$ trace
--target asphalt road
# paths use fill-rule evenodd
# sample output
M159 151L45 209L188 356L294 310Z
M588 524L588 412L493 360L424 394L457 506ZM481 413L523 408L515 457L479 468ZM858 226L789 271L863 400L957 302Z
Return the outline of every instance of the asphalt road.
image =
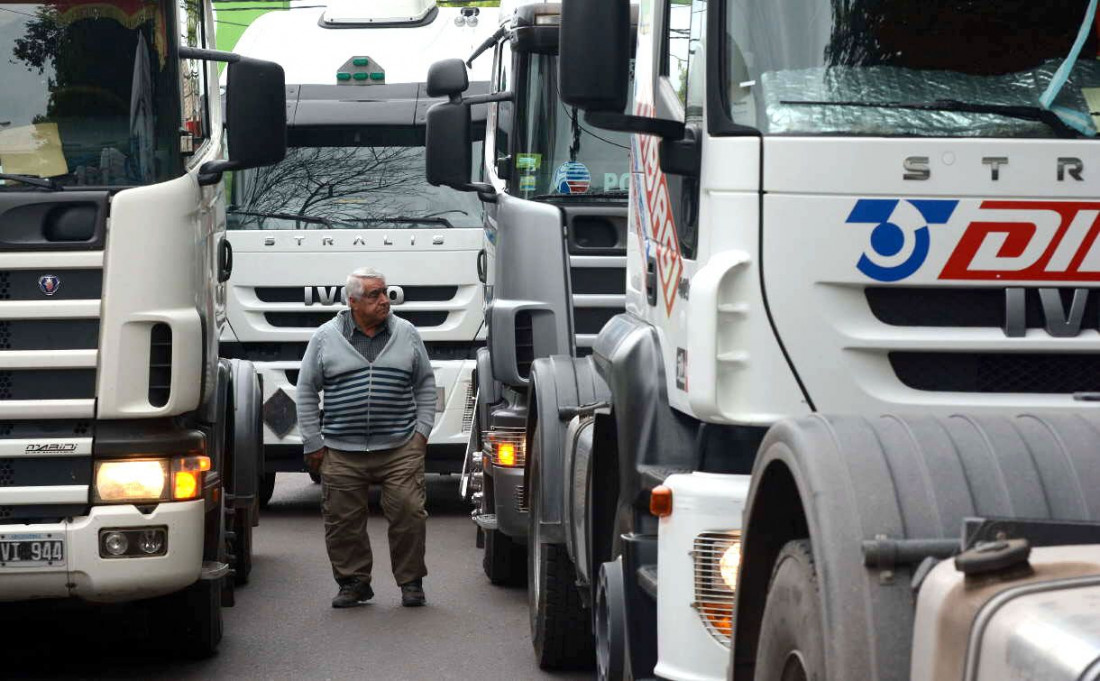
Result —
M328 604L336 589L325 554L319 507L320 489L303 474L280 474L272 502L256 531L252 582L236 591L236 607L225 610L225 637L216 657L193 663L145 640L149 622L133 606L91 609L51 606L5 612L0 620L0 679L279 679L312 680L371 679L390 681L437 680L520 681L540 679L593 679L594 673L548 674L536 668L530 648L525 590L490 586L480 569L481 552L474 547L474 531L453 479L429 479L428 576L424 581L429 605L424 608L401 608L399 591L390 574L384 520L379 513L371 518L370 533L375 553L374 600L364 607L334 611Z

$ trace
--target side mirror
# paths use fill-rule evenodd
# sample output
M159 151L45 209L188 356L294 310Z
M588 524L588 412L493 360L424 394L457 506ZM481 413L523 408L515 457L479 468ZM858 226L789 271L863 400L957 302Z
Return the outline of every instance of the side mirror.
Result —
M623 114L626 107L630 80L631 20L631 6L628 0L562 0L561 12L559 73L560 95L563 102L585 111L584 121L595 127L622 132L659 136L666 143L678 143L685 138L685 125L677 121Z
M228 63L226 94L226 123L229 160L208 162L200 168L200 184L216 183L223 172L271 165L282 160L286 152L286 106L285 77L283 67L273 62L240 57Z
M477 191L483 201L495 201L495 189L490 185L472 182L472 105L512 99L509 92L463 98L461 94L468 89L469 83L465 64L459 59L447 59L431 64L426 83L427 94L433 98L447 97L449 101L437 103L428 110L426 117L425 167L427 181L434 186L447 186L460 191Z
M560 56L559 63L560 97L566 104L591 112L622 113L627 103L631 39L630 0L562 0L559 45Z
M442 185L465 191L471 191L472 159L471 111L469 104L458 100L438 103L427 110L425 164L427 181L434 186Z
M434 98L447 97L453 102L468 89L469 83L466 66L461 59L447 59L432 63L427 74L426 89L428 96Z

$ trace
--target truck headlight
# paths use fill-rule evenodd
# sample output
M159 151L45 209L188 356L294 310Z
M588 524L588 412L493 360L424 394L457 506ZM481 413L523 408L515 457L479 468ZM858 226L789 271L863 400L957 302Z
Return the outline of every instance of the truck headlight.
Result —
M728 646L732 635L732 610L738 579L741 556L741 536L739 531L718 532L714 531L700 533L694 540L692 555L694 562L694 606L709 633L723 645Z
M526 434L523 428L516 429L500 429L483 431L483 440L488 448L491 462L496 466L508 468L522 468L525 463Z
M736 592L739 570L741 559L741 545L740 541L735 541L725 550L719 562L719 569L720 575L724 583L731 591Z
M95 479L95 501L100 502L152 502L164 500L167 487L169 468L167 458L153 460L127 460L98 462L96 466Z
M204 472L210 470L212 464L208 456L201 455L168 458L98 461L95 468L94 502L99 503L151 503L174 500L186 500L198 498L202 493Z

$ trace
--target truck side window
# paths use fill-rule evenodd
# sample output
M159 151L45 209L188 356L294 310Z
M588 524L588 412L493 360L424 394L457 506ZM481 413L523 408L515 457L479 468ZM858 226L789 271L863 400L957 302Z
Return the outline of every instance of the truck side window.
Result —
M684 108L687 121L702 120L704 95L705 18L708 0L669 0L668 15L662 60L662 75L668 78L678 96L679 101Z
M699 125L703 122L705 48L704 41L707 0L668 0L661 65L661 74L672 87L684 111L684 123ZM680 249L684 258L695 259L698 243L698 202L699 184L697 178L668 176L675 225Z
M498 102L496 106L495 131L495 161L510 155L510 132L513 126L513 102ZM494 77L494 92L504 92L511 88L512 56L509 41L504 41L498 45L497 63L498 69ZM509 180L505 177L500 179Z
M191 134L196 149L209 134L206 108L208 91L206 65L203 61L182 59L179 63L182 110L181 126ZM181 45L203 48L207 46L205 31L205 19L202 0L177 0L177 19Z

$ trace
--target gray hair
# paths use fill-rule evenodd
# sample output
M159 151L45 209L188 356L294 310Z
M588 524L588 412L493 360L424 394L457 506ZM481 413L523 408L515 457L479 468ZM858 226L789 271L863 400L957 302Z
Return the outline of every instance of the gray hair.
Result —
M345 295L347 299L361 299L364 291L364 280L369 279L378 279L385 283L385 277L382 273L371 267L363 267L355 270L349 274L346 280L345 291Z

